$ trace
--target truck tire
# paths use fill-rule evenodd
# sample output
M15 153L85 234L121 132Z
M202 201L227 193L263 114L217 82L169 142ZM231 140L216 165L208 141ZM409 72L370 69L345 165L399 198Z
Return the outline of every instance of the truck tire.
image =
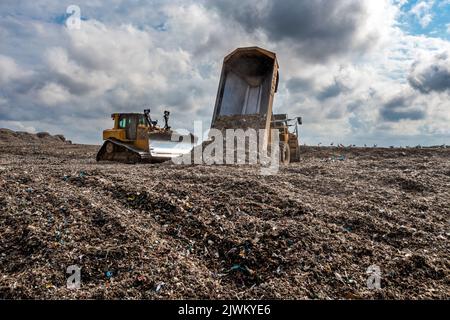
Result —
M281 142L280 145L280 163L284 165L288 165L290 162L290 150L289 145L283 142Z
M291 151L291 163L294 162L299 162L300 160L300 149L298 146L297 148L293 148L289 151Z

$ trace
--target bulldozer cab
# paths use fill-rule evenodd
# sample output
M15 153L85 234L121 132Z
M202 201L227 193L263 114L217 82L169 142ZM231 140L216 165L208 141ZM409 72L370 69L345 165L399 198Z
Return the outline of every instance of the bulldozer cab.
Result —
M122 129L125 130L126 138L128 140L136 140L137 136L137 127L139 123L139 115L129 114L120 114L119 117L118 125L118 129Z
M130 141L134 141L139 139L138 134L138 127L148 127L148 124L143 114L133 113L123 113L121 114L113 114L112 117L115 121L114 130L124 131L125 135L124 138Z

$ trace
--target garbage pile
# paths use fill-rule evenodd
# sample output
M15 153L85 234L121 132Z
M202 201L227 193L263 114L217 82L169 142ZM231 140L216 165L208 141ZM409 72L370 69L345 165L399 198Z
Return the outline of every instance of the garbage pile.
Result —
M52 135L47 132L39 132L34 134L32 133L16 131L4 128L0 128L0 144L40 144L63 143L71 143L71 141L65 139L64 135Z
M255 166L206 166L98 163L93 160L98 147L62 144L60 148L40 143L29 153L30 146L0 144L0 298L7 299L180 299L272 299L407 299L450 298L448 209L450 205L450 151L446 149L410 149L330 150L302 147L302 161L281 168L277 174L265 176ZM76 266L80 270L79 288L70 286L72 273ZM369 281L379 276L379 289ZM378 267L381 273L372 274Z

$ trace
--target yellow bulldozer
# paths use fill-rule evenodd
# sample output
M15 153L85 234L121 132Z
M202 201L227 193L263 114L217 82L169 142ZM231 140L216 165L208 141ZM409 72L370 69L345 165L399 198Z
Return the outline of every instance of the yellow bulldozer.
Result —
M163 127L158 126L156 121L152 120L150 114L150 109L146 109L143 113L114 113L111 116L114 121L114 128L103 130L103 138L104 142L97 154L96 159L98 161L104 160L128 163L147 162L154 163L166 161L190 151L196 139L190 134L189 139L172 131L168 123L170 112L164 110L164 121L165 123ZM173 137L178 137L178 140L174 141ZM192 142L186 144L186 140Z

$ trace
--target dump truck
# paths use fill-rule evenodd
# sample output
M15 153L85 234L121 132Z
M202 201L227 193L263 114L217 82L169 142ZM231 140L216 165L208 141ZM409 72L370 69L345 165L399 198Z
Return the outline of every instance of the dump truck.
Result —
M115 113L110 116L114 122L113 128L104 130L103 135L104 142L97 154L96 159L98 161L104 160L128 163L148 162L153 163L163 162L179 156L190 151L196 139L191 133L188 137L175 133L168 124L170 112L164 110L164 127L158 126L157 121L153 120L150 115L150 109L146 109L143 113ZM174 141L174 137L180 138Z
M256 130L265 129L264 144L268 150L271 143L271 137L269 133L271 129L277 129L279 133L280 162L286 164L300 160L299 137L298 125L302 124L302 117L289 118L286 114L273 114L272 110L274 97L278 89L279 79L279 65L275 53L258 47L244 47L235 50L224 58L222 70L211 124L211 128L222 130L231 129L246 129L251 128Z

